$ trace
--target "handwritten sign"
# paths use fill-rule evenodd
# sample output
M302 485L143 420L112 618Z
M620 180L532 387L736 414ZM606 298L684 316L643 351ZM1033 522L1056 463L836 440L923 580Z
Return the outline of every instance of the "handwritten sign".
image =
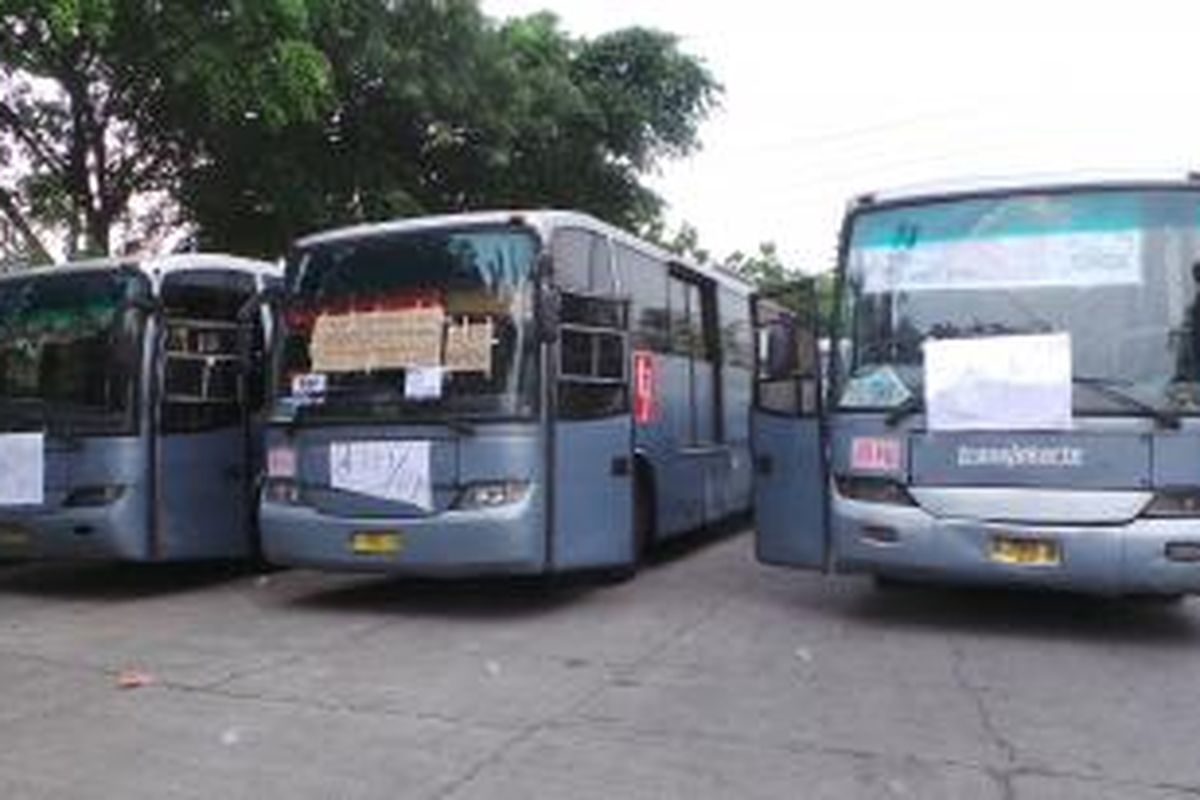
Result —
M44 502L44 435L39 433L0 434L0 506L39 505Z
M492 352L494 336L493 322L490 318L481 322L473 322L466 317L448 326L446 332L444 368L452 372L481 372L490 375L492 367Z
M435 367L441 365L442 337L445 319L444 310L440 307L319 316L315 323L310 348L312 371L323 373L340 373L416 367Z
M433 510L433 498L431 471L431 445L429 441L357 441L330 443L330 483L333 488L387 500L410 504L425 510Z

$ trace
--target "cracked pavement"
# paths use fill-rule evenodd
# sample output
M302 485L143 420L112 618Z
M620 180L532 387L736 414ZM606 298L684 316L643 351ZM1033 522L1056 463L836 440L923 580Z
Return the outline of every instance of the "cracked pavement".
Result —
M1198 798L1200 787L1200 601L1173 606L1063 596L925 588L877 589L861 578L829 578L754 564L751 537L746 532L670 551L628 584L543 586L522 582L435 583L283 570L263 576L227 567L0 565L0 798L21 798L526 798L531 796L585 798ZM118 676L125 668L145 671L154 681L141 689L119 689Z

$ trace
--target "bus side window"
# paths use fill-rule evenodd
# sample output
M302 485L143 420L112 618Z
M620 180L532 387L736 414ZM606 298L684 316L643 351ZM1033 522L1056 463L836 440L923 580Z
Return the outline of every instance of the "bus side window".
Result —
M758 344L757 406L765 411L792 416L812 415L818 410L819 360L816 355L816 343L813 331L799 323L795 315L787 311L771 310L765 316L761 307L759 311Z
M577 228L563 228L555 232L552 243L552 250L557 284L562 290L583 294L606 296L614 296L618 290L614 269L612 249L607 238L594 232Z
M619 272L626 282L625 289L631 300L631 326L633 339L632 346L637 349L661 353L667 350L669 341L668 308L667 296L668 286L668 270L664 263L618 243L616 250Z
M162 410L163 430L167 433L201 432L239 424L242 415L243 391L241 381L244 347L242 325L238 319L238 312L253 293L252 281L199 280L194 283L167 283L163 291L166 330L163 349ZM245 402L261 404L264 394L260 376L255 377L252 369ZM252 339L262 340L256 324Z

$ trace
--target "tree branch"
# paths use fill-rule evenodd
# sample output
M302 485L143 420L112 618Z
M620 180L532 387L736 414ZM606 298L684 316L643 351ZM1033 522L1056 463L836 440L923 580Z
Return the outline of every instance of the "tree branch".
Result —
M11 192L0 186L0 209L26 241L26 245L32 252L34 261L38 263L52 263L54 260L19 208Z
M7 126L18 139L29 149L35 160L41 162L42 166L60 172L65 171L66 165L58 156L42 142L37 139L35 135L24 123L17 112L10 105L0 101L0 127Z

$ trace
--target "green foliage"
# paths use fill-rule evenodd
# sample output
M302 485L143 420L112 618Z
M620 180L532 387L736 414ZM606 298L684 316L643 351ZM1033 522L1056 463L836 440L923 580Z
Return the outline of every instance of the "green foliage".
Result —
M836 289L834 272L829 271L807 276L785 266L774 243L762 243L757 253L749 255L739 252L733 254L725 261L725 266L755 284L763 294L771 297L785 306L803 314L811 313L814 298L819 329L827 335L834 319ZM804 285L811 282L811 289Z
M0 214L34 239L37 229L65 228L68 254L107 251L113 224L128 220L130 200L151 191L167 192L179 216L197 226L201 245L275 255L296 235L315 229L362 220L490 207L559 206L584 209L625 227L646 229L659 218L662 202L640 179L664 160L693 152L699 124L715 102L720 88L701 62L683 53L671 35L634 27L589 40L568 36L549 13L494 24L474 0L6 0L0 11L0 149L17 168L0 172Z
M10 169L0 173L0 214L19 230L41 261L47 256L37 231L64 228L67 256L107 253L112 225L128 220L130 199L151 190L177 191L190 165L210 157L203 144L213 132L242 125L251 117L274 129L319 120L332 103L327 62L311 41L308 4L303 0L147 2L143 0L7 0L0 9L0 148L8 152Z
M282 129L243 127L207 141L213 157L190 172L184 188L183 200L207 244L254 252L275 253L297 234L333 225L406 215L502 207L567 207L585 210L620 225L637 229L657 220L663 203L640 182L643 174L663 160L690 152L696 145L697 128L720 89L699 61L680 52L671 36L632 28L590 41L567 36L551 14L537 14L496 25L481 14L475 0L409 0L395 4L357 0L330 0L313 13L314 40L329 62L335 103L319 124L295 124Z

